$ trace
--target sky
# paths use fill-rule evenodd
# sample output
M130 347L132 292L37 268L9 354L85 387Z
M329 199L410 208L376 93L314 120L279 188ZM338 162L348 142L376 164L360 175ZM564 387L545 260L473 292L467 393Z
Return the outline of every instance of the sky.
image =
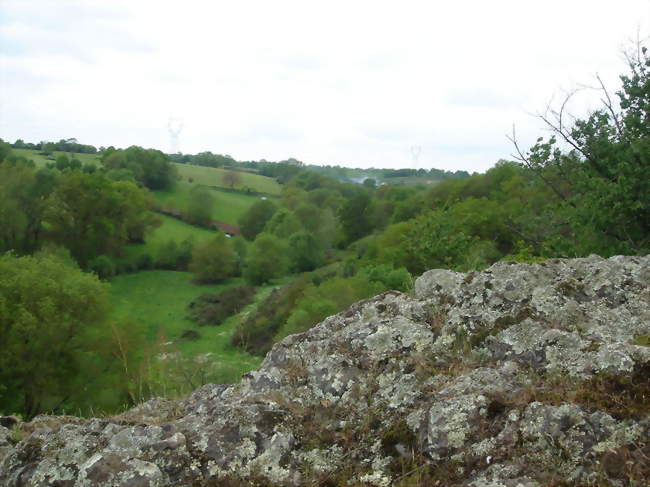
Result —
M211 151L243 160L280 160L293 157L306 163L354 167L433 168L484 172L501 158L511 158L513 147L507 136L514 128L523 148L547 133L538 115L576 88L582 87L569 108L577 117L598 106L600 94L591 88L598 73L612 93L617 90L626 67L623 51L650 34L650 0L492 1L273 0L150 1L146 0L0 0L0 138L5 140L50 141L73 137L88 145L125 147L135 145L171 151L170 119L175 130L183 120L177 147L184 153Z

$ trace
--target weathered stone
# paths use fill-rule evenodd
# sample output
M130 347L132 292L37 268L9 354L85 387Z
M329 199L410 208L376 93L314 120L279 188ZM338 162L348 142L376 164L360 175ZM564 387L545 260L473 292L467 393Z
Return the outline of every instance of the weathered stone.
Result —
M246 374L237 385L204 385L185 400L153 399L113 418L83 420L70 417L39 417L29 423L12 422L11 429L0 425L0 485L120 486L230 484L310 485L328 482L387 486L414 470L423 484L520 487L535 487L561 481L586 484L641 485L650 468L642 466L650 451L650 380L645 373L650 363L650 347L637 344L638 338L650 335L650 257L592 257L572 260L556 259L534 265L501 262L482 272L462 274L446 270L430 270L416 281L414 298L394 291L355 304L346 311L329 318L305 333L290 336L274 346L259 369ZM637 401L627 411L624 401Z

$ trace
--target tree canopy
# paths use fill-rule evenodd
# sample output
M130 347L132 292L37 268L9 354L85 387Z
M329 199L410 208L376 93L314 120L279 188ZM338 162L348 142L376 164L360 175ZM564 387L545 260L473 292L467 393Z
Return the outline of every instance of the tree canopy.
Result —
M91 328L100 326L107 312L107 287L93 275L84 273L54 254L19 257L7 254L0 257L0 370L0 383L4 388L0 393L0 409L9 412L22 410L29 417L53 407L53 403L46 403L46 398L64 398L79 366L78 353L83 343L83 336Z

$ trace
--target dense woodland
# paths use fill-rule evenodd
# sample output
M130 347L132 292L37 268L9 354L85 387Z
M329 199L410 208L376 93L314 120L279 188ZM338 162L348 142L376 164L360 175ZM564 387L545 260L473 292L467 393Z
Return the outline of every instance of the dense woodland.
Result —
M53 143L0 143L0 350L0 412L32 416L46 411L84 413L122 409L153 395L181 394L205 382L234 380L282 337L305 330L355 301L391 289L410 292L414 278L429 268L482 269L501 259L534 262L549 258L649 253L650 247L650 61L645 47L629 57L620 93L603 95L604 102L587 117L567 125L561 109L543 117L551 132L526 150L513 139L517 159L499 161L485 174L431 170L351 170L343 168L306 166L297 160L240 162L207 152L194 155L172 154L134 146L126 149L97 148L69 139ZM184 285L192 288L182 306L190 325L162 334L171 313L167 309L150 329L114 309L139 299L133 279L154 275L179 297ZM218 360L197 351L211 349L211 329L229 329L226 339L230 360L243 364L226 372ZM171 299L152 297L161 307L172 306ZM390 184L397 178L411 178L410 184ZM362 184L345 182L355 177L364 180ZM184 348L169 352L170 342Z

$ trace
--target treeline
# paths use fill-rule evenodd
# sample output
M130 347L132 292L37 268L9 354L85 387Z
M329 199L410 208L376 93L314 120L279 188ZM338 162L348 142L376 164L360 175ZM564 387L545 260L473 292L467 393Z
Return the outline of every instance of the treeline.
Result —
M357 298L388 286L399 290L400 274L416 276L430 268L449 268L463 271L484 268L501 259L534 262L554 257L570 258L598 254L605 257L620 254L645 254L650 252L650 81L648 73L650 62L645 48L629 61L630 71L621 77L623 89L617 93L620 109L608 102L589 116L568 127L556 120L547 120L552 136L540 139L516 161L500 161L487 173L462 179L448 179L429 189L346 185L318 173L298 171L284 187L281 208L258 205L256 218L249 215L241 222L244 233L253 243L274 233L279 240L303 229L308 222L316 222L316 228L325 228L326 237L312 233L319 246L340 252L324 273L315 270L308 279L298 280L272 294L240 327L232 342L254 353L265 353L274 341L291 332L300 332L348 304L346 296Z
M33 143L25 142L21 139L17 139L11 146L16 149L28 149L41 151L44 155L48 155L56 151L63 152L76 153L95 154L104 150L103 147L98 150L95 146L78 143L77 139L73 138L62 139L57 142L50 142L44 141L37 143Z
M12 251L18 254L30 254L47 244L55 244L67 249L75 260L84 268L92 267L93 260L101 256L119 256L126 244L143 241L147 232L158 224L158 220L150 211L154 205L149 189L169 188L174 185L177 177L174 168L164 154L158 151L132 147L125 150L108 150L103 153L101 166L81 165L78 160L62 155L54 162L39 170L32 161L13 153L9 144L0 141L0 252Z

